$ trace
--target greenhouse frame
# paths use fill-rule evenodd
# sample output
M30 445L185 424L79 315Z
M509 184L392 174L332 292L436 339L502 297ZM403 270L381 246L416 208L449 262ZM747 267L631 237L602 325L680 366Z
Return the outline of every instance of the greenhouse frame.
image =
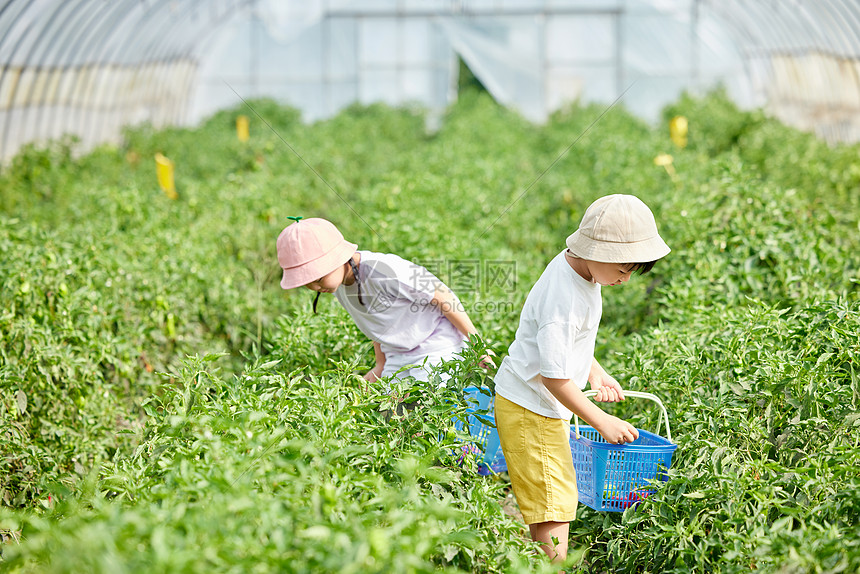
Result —
M417 105L426 109L429 128L437 127L447 106L456 101L458 75L462 61L495 98L538 124L571 101L621 103L645 119L655 121L662 106L686 90L697 94L721 84L742 108L761 107L783 122L815 133L829 142L854 142L860 138L860 4L849 0L322 0L292 3L272 0L119 0L106 3L89 0L6 0L0 6L0 156L7 161L22 145L73 134L86 149L101 142L117 142L123 126L149 122L155 126L193 125L216 110L251 98L271 97L299 108L306 122L330 117L351 103Z

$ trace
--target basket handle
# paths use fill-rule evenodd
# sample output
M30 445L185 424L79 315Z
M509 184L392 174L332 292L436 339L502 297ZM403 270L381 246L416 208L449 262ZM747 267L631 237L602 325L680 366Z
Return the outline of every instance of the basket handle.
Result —
M658 420L657 434L659 434L662 421L665 420L667 434L667 438L671 443L672 441L668 415L665 407L659 397L651 393L636 391L624 391L625 397L641 398L653 400L660 408L662 412L663 418ZM579 426L579 417L574 413L576 437L580 439ZM583 391L586 397L591 397L596 395L598 391L594 390Z

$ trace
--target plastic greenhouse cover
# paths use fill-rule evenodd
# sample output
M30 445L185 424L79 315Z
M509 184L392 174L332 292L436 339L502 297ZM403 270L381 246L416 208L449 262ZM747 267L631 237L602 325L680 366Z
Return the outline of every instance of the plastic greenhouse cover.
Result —
M701 90L722 81L741 107L767 104L793 116L809 115L804 102L835 107L839 113L828 122L853 124L849 114L856 109L856 66L844 56L856 56L860 45L860 8L855 0L798 0L788 3L753 0L413 0L223 0L204 2L189 0L117 0L98 4L90 0L0 0L0 45L6 58L0 84L0 110L34 108L40 127L67 113L37 111L36 106L72 105L68 114L84 117L91 107L106 116L121 108L127 110L99 126L144 119L194 123L203 116L247 98L269 96L297 106L309 122L327 117L352 103L420 104L437 116L455 99L459 56L495 98L538 123L571 100L609 104L624 93L623 103L634 113L652 121L684 89ZM7 145L20 139L7 121ZM148 65L158 65L157 72L147 73Z
M528 23L518 24L502 19L479 23L465 22L450 18L440 18L439 21L454 49L463 59L475 75L498 101L518 109L525 117L540 122L544 116L543 101L539 71L540 62L536 27Z
M737 39L728 37L706 9L701 11L696 25L698 47L692 49L691 20L692 0L471 0L461 5L466 17L451 13L451 4L398 0L289 2L261 0L256 5L257 23L239 20L210 54L221 54L216 60L204 60L201 73L202 87L192 108L196 117L237 101L236 94L224 89L223 80L230 78L231 85L244 97L265 93L278 97L302 109L306 120L322 119L355 100L362 103L381 101L396 105L417 102L433 110L443 110L456 96L449 89L457 73L456 55L461 57L492 95L533 121L544 121L549 113L572 100L611 102L632 85L624 101L632 111L648 119L656 119L660 109L693 83L708 85L724 78L741 105L749 105L749 87L737 83L744 76L741 55L731 48Z
M353 102L369 103L381 101L396 105L418 102L432 110L441 110L448 104L448 87L456 71L449 45L441 41L437 26L430 19L393 17L387 14L356 17L359 5L363 15L367 7L363 2L337 2L337 9L332 9L332 3L325 3L329 11L324 14L318 1L294 10L281 2L260 2L257 13L238 18L207 53L201 67L199 88L192 106L192 118L197 119L222 107L235 105L243 99L264 95L276 97L301 109L305 121L312 121L330 116ZM293 16L297 18L285 28L279 28Z
M317 24L325 16L324 4L323 0L304 0L300 2L289 2L270 0L263 0L258 3L256 8L271 38L280 43L285 44L290 42L300 35L303 31Z

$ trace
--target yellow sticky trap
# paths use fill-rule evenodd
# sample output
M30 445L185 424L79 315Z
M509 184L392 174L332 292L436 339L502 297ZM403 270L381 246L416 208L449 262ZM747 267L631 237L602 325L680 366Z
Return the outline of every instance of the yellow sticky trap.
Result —
M660 154L654 158L654 164L658 166L671 166L673 163L673 157L668 154Z
M675 116L670 121L669 126L671 139L676 146L683 149L687 146L688 121L686 117L682 116Z
M237 137L240 142L247 142L249 139L249 121L247 116L241 115L236 118L236 123Z
M665 167L664 168L670 177L673 181L677 182L677 175L674 168L673 163L673 157L668 154L660 154L654 158L654 165Z
M158 152L155 156L157 179L160 187L169 198L174 200L179 198L175 188L174 177L174 165L172 161Z

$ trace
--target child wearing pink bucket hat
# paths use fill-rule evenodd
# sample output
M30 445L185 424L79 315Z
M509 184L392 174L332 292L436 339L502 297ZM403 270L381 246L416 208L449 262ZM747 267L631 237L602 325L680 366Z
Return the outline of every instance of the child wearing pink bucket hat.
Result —
M515 496L531 536L552 559L562 561L567 555L569 524L575 517L578 495L569 439L569 423L573 412L596 429L610 443L617 444L634 441L639 433L632 425L605 412L585 397L582 390L588 382L597 393L596 400L612 402L624 399L622 387L594 358L596 335L602 311L601 288L626 283L633 272L646 273L671 250L659 235L653 214L641 200L631 195L616 194L600 198L588 207L578 229L567 238L567 247L550 262L530 292L524 304L515 338L495 377L494 415L501 445Z
M303 286L317 292L313 307L315 312L320 293L333 293L361 330L373 343L376 364L364 377L370 381L397 374L427 381L432 366L451 358L464 348L469 335L477 333L476 329L454 293L425 268L394 255L358 250L357 245L346 241L335 225L324 219L294 217L294 222L283 230L277 240L278 259L283 272L280 284L284 290Z

